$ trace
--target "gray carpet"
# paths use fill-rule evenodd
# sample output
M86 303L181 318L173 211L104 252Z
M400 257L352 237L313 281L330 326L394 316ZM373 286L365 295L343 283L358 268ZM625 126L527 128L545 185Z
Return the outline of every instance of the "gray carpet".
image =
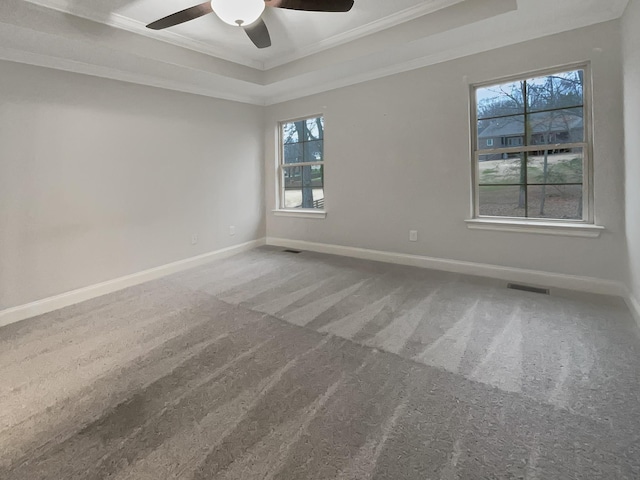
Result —
M551 297L510 290L497 281L302 252L297 255L266 247L0 329L0 475L1 479L245 479L422 479L640 479L640 337L628 310L619 299L555 292Z

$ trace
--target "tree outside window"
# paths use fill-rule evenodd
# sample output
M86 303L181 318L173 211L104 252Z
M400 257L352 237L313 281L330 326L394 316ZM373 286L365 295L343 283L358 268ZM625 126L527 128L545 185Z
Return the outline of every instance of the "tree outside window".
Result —
M279 166L281 191L280 207L286 209L324 209L324 120L322 116L280 123L281 147L281 157Z
M545 75L532 77L474 89L477 121L475 128L476 216L506 217L576 221L587 221L585 207L588 193L585 189L588 168L587 119L585 113L585 67Z

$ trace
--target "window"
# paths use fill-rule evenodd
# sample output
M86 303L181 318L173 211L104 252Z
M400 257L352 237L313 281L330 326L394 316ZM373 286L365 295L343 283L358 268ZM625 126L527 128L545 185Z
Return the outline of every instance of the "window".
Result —
M324 119L322 115L310 118L283 122L280 125L280 159L279 163L280 193L279 205L281 209L309 209L324 210Z
M536 75L495 84L473 87L473 98L475 114L474 138L475 218L504 217L518 219L593 223L590 211L589 115L584 101L588 98L587 65L569 70Z

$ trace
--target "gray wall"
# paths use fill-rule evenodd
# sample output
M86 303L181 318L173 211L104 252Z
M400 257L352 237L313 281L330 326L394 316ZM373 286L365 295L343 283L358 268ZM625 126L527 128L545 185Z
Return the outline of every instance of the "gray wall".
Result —
M636 298L640 298L640 196L634 182L640 175L638 135L627 135L626 238L625 229L624 157L620 24L617 20L265 108L195 96L0 61L0 310L264 236L287 238L625 281L628 249L631 282ZM548 67L586 60L592 61L594 79L596 220L607 228L600 239L590 239L468 230L463 220L470 217L469 84ZM328 217L323 220L276 217L270 212L275 207L276 121L318 113L326 115L326 188ZM633 0L625 17L625 70L627 131L639 130L638 0ZM408 229L419 229L419 243L408 243ZM199 244L191 246L191 233L199 233ZM229 225L236 225L237 236L229 236Z
M0 61L0 310L218 249L264 237L263 145L263 108ZM199 234L199 244L191 245L191 234ZM229 236L229 225L236 225L237 235Z
M631 0L623 19L624 85L625 102L624 107L625 114L626 180L626 225L630 273L629 286L636 301L640 306L640 0Z
M614 21L537 40L269 107L267 111L266 156L267 236L349 246L616 280L625 280L624 179L620 22ZM469 100L469 84L585 60L592 61L594 82L595 212L597 222L607 228L599 239L467 230L464 220L470 217L471 182ZM278 121L322 112L326 118L325 173L327 218L323 220L276 217L270 212L275 205L275 167L277 160L276 133ZM409 229L419 229L419 243L408 243Z

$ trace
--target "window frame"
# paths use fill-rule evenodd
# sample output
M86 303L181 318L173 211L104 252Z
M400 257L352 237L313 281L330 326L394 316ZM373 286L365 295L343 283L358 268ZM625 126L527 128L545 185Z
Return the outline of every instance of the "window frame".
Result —
M496 224L498 231L509 225L513 225L517 227L526 226L550 228L556 226L561 227L588 227L593 226L598 230L603 229L595 225L593 181L593 123L592 102L593 96L591 63L586 61L539 70L532 71L471 84L470 89L471 135L472 197L471 220L467 220L469 228L477 228L481 224L487 225ZM483 88L540 77L568 72L575 70L584 70L583 100L584 138L582 142L559 144L548 144L549 148L560 144L564 148L583 148L583 219L563 219L480 215L479 156L484 155L537 151L541 150L541 145L524 145L485 149L479 149L479 140L476 90ZM577 228L570 228L569 231L577 231Z
M326 202L322 208L285 208L285 186L284 173L287 168L321 165L323 169L323 190L326 200L326 190L325 186L326 170L325 158L326 154L325 144L326 134L326 119L324 113L317 113L284 120L278 121L277 125L278 135L277 133L278 150L276 162L276 208L273 213L278 216L294 216L310 218L326 218ZM322 139L323 151L323 157L321 161L307 162L288 164L284 164L284 149L285 145L283 135L283 124L292 123L314 119L319 117L323 118L324 124Z

